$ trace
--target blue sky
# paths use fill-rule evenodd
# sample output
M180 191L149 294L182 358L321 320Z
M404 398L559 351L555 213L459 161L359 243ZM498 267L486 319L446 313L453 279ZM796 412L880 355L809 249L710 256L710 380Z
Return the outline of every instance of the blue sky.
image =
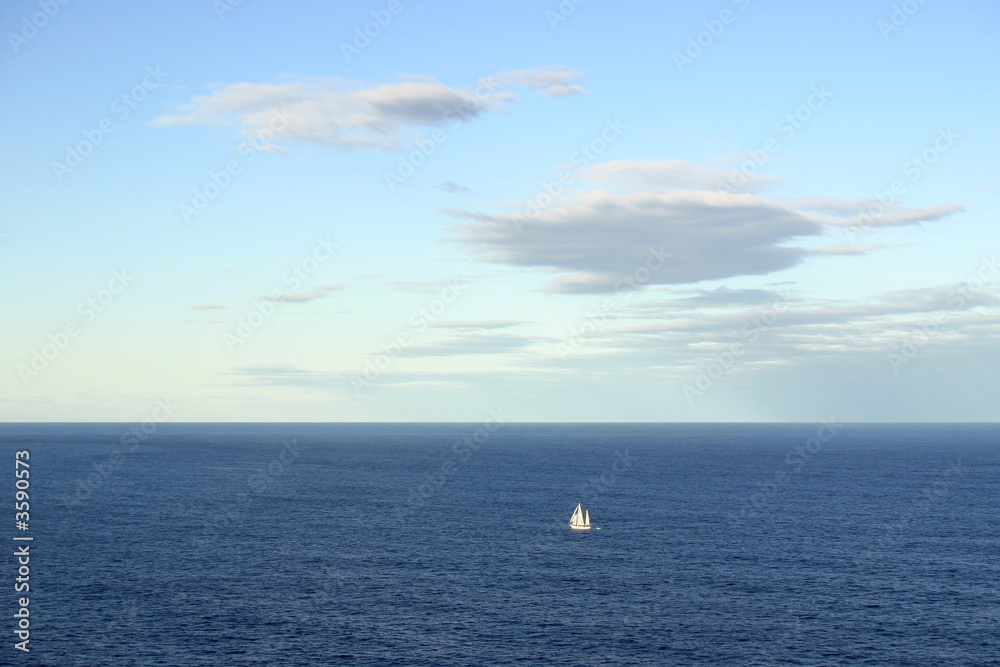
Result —
M850 2L820 7L789 2L635 3L408 3L229 2L63 4L52 2L7 2L0 11L3 29L0 275L4 283L0 420L142 420L164 399L180 421L479 421L496 407L519 421L994 420L1000 320L997 143L999 11L990 3Z

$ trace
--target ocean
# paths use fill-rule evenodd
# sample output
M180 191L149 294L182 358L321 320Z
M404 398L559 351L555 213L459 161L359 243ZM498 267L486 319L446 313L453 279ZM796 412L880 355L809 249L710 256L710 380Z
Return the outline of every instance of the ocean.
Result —
M30 593L13 592L18 558L8 555L0 570L7 591L2 664L84 665L1000 665L1000 426L993 424L520 424L493 422L480 424L0 424L8 501L15 499L15 451L30 452L30 523L19 532L11 515L8 534L30 545ZM14 648L18 597L30 597L30 654ZM594 530L573 532L567 524L578 502L589 511Z

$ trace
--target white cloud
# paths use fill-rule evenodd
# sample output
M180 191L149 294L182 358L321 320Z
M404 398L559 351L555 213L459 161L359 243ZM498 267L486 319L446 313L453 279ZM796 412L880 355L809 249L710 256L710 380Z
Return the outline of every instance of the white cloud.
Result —
M469 188L454 182L449 181L438 185L437 187L442 190L451 194L471 194L474 192Z
M618 183L659 192L682 189L705 190L715 190L730 183L733 171L692 164L681 160L639 161L631 160L618 160L593 165L581 172L581 181L605 184ZM747 175L745 179L745 184L740 190L747 192L756 192L770 185L781 183L780 179L764 175Z
M285 83L240 83L221 85L208 94L195 96L174 113L161 116L154 122L160 126L203 124L239 127L240 136L257 139L265 149L276 150L273 140L315 143L350 149L396 149L411 143L426 129L469 120L485 113L501 111L519 98L517 94L503 88L510 85L538 90L550 96L583 93L583 89L571 82L580 75L562 66L505 72L486 77L476 86L463 89L448 86L428 77L411 77L399 82L368 86L342 78L316 78Z
M445 212L464 221L452 229L452 240L465 244L485 261L543 269L559 275L546 289L566 293L614 292L624 281L641 286L681 284L751 275L763 275L793 267L808 257L862 254L887 247L884 243L854 248L836 245L816 248L798 246L805 238L825 235L838 228L864 225L872 228L913 224L940 219L964 209L960 204L914 207L897 204L858 223L857 212L870 210L871 200L840 200L828 198L770 199L753 194L696 188L717 183L727 172L674 160L643 162L623 160L593 165L582 172L583 179L595 182L617 181L632 186L632 192L616 193L604 189L580 192L554 200L546 193L514 204L516 213L495 213L450 209ZM775 181L767 179L749 180L750 188L759 188ZM661 253L671 255L664 263L652 257Z
M602 190L582 194L569 201L553 204L527 223L520 214L457 213L469 220L456 228L456 239L481 254L484 260L524 266L545 267L566 274L549 287L556 292L612 292L619 280L649 266L650 256L660 251L671 256L650 273L646 285L682 284L741 275L761 275L793 266L809 253L804 249L782 245L798 237L823 234L822 226L796 211L751 195L698 191L684 191L661 194L639 193L621 196Z
M527 322L516 320L482 320L478 321L461 322L459 321L448 321L432 324L431 328L440 328L460 330L472 330L493 329L508 328L524 324Z
M502 354L514 352L546 339L541 339L511 334L497 334L469 333L452 336L435 343L430 343L406 348L401 352L401 356L414 357L469 355L492 354Z
M938 220L958 212L966 210L962 204L956 203L943 205L916 207L908 207L893 201L887 206L875 199L839 199L812 197L810 198L791 198L780 200L783 204L804 211L810 211L810 217L820 223L832 226L852 228L856 231L862 231L867 228L911 225Z
M581 74L562 66L527 69L513 70L491 75L489 78L501 84L512 83L522 87L539 90L550 96L564 96L582 94L586 92L583 88L573 82Z
M324 285L319 286L312 290L304 292L281 294L274 296L261 297L275 302L290 303L304 303L329 296L332 292L341 290L346 288L346 285Z
M828 246L812 249L810 253L818 255L848 255L855 256L864 255L871 251L884 249L890 247L888 244L879 243L864 246L846 245L842 245Z
M719 287L711 290L698 290L682 292L677 292L682 296L662 303L665 307L683 309L710 308L726 308L739 306L758 305L775 302L773 301L783 298L781 294L772 290L764 289L734 289L723 287Z
M442 289L446 289L452 286L457 282L462 283L476 279L479 276L463 276L454 279L446 280L432 280L426 281L404 280L391 281L385 284L394 290L403 292L423 294L438 294Z
M562 368L576 372L608 370L640 373L651 372L676 385L690 384L708 367L719 362L719 355L737 349L738 355L727 363L726 376L757 375L781 366L793 370L814 389L823 383L819 368L854 368L887 378L895 378L892 359L907 358L964 358L963 364L994 350L1000 333L1000 284L994 282L968 283L889 291L852 299L809 299L800 294L778 293L765 290L699 290L686 298L649 299L615 309L603 327L588 334L582 347L570 349L569 356L561 357L554 345L547 356L533 358L535 368Z

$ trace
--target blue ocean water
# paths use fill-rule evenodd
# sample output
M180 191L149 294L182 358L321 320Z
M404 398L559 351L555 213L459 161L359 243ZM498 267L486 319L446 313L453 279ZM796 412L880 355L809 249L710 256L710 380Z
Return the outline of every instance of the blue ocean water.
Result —
M0 424L0 442L10 470L7 493L13 494L13 451L27 449L31 456L31 654L13 650L13 620L7 619L0 662L44 665L1000 665L1000 426L984 425L824 425L816 424L637 425L470 424L160 424L148 434L127 424ZM595 531L572 532L567 523L578 501L589 510ZM14 558L8 557L0 575L14 580ZM14 610L17 596L9 587L5 608Z

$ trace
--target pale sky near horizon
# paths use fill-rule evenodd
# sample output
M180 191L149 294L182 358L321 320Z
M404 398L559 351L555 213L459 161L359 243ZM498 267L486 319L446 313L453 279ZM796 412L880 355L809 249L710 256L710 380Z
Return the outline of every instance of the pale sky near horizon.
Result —
M207 0L182 3L18 1L3 4L0 276L4 283L0 421L142 421L166 400L176 421L482 421L493 408L521 421L993 421L1000 380L1000 256L997 116L1000 8L988 2L677 2L343 3Z

